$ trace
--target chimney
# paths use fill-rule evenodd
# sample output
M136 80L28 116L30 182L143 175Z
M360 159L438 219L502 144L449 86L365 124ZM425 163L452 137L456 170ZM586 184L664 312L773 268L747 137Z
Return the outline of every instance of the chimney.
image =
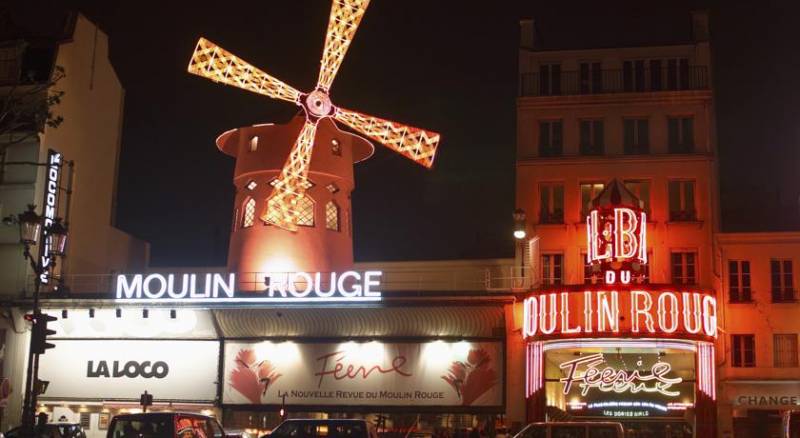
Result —
M708 11L706 10L696 10L691 12L691 37L694 42L705 42L709 40Z
M520 19L520 47L526 49L534 49L537 42L536 37L537 33L534 19L530 18L525 19Z

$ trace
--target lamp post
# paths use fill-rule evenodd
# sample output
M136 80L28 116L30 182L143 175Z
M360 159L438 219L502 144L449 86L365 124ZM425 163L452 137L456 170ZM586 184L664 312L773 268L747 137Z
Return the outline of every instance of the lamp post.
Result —
M67 228L58 217L51 221L45 217L37 214L34 205L28 205L28 209L15 217L19 227L20 243L24 245L23 256L29 263L35 274L32 313L31 317L34 327L38 326L42 328L46 337L46 324L49 318L42 314L39 305L39 296L42 283L49 281L49 274L55 266L55 256L63 256L65 251L68 232ZM25 398L23 408L23 430L26 436L33 437L34 433L35 412L39 387L38 383L39 348L48 348L37 344L37 338L33 330L31 337L26 375ZM38 256L34 257L31 253L31 247L38 244Z
M524 270L524 242L527 235L526 224L526 212L522 209L518 208L513 212L514 226L513 236L518 243L518 251L520 262L520 276L524 282L525 273Z

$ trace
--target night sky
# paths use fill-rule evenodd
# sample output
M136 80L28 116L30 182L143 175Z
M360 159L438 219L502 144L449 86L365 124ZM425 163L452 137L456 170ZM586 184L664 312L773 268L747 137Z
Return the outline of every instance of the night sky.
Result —
M797 21L800 10L795 2L699 1L641 1L485 2L452 0L373 0L330 92L335 104L439 132L443 135L434 169L430 171L378 145L375 157L356 166L356 189L353 194L355 254L359 261L506 257L514 255L511 233L514 202L515 99L517 92L518 19L535 16L545 45L553 47L615 46L687 41L690 9L710 8L723 202L723 220L726 231L800 229L797 182L800 102L800 52ZM233 159L216 150L213 139L227 129L257 123L288 121L296 106L214 83L185 72L198 36L204 36L260 68L305 92L312 88L316 80L330 6L329 0L258 1L219 2L204 8L206 2L82 1L72 2L110 35L112 61L127 92L119 180L117 227L152 243L152 264L163 266L225 265L231 217ZM60 2L36 2L49 7Z

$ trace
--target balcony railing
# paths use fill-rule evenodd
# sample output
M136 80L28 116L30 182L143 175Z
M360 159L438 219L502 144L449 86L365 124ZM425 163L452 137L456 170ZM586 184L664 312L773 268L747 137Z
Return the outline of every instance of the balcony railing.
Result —
M649 69L615 70L601 70L583 74L579 71L567 71L556 74L522 73L520 79L520 96L547 96L603 94L695 90L705 90L709 89L708 76L708 70L706 66L692 66L687 69L669 69L665 68L654 70Z

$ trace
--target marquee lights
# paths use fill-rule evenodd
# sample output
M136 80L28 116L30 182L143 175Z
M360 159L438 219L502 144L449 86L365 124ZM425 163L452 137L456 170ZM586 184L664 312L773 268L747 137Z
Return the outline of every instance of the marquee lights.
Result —
M703 338L715 338L717 334L717 306L715 297L697 292L654 291L643 289L594 290L544 293L526 298L523 303L523 337L530 338L556 337L566 335L593 334L604 334L621 335L627 333L639 335L646 334L661 334L668 335L682 333Z
M680 384L684 380L679 377L671 378L666 376L671 372L671 365L666 362L657 362L651 366L650 374L643 374L638 370L631 371L621 370L608 366L601 369L597 366L606 362L602 353L597 353L561 363L559 367L566 370L567 376L559 380L563 385L563 394L569 394L573 384L577 382L583 396L587 394L590 389L597 389L603 392L628 393L635 394L640 392L649 393L656 393L670 397L676 397L680 395L679 391L669 390L673 385ZM578 373L578 367L586 367L582 374Z
M115 294L117 301L134 302L182 302L201 303L224 302L318 302L381 301L380 281L381 271L366 271L362 273L354 271L347 271L342 273L299 272L285 273L267 273L270 282L260 291L242 293L237 290L236 273L224 274L215 273L197 274L163 274L159 273L126 275L117 275Z

